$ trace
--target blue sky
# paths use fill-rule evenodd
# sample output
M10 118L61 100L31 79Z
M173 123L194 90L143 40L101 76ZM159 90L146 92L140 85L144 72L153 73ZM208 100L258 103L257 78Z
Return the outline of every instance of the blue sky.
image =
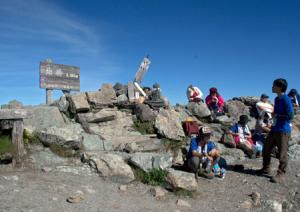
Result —
M16 99L26 104L39 104L45 102L45 91L39 88L39 62L47 58L52 58L55 63L80 66L81 70L81 91L98 90L103 82L113 83L118 82L126 83L132 80L143 57L149 53L152 62L142 84L150 86L155 82L160 83L164 94L173 104L186 102L185 90L188 85L193 84L197 86L207 95L209 88L214 85L227 100L235 96L259 95L263 93L271 94L272 81L280 76L288 80L290 88L299 88L300 46L300 1L282 0L185 0L129 0L125 1L109 0L25 0L0 0L0 104ZM62 93L57 90L54 95L57 99Z

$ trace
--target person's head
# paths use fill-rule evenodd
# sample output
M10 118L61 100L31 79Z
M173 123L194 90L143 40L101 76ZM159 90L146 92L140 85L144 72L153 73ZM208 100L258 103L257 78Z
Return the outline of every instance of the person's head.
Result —
M269 96L265 94L262 94L260 100L263 102L268 102L269 98Z
M160 89L160 85L158 83L154 83L153 86L154 89Z
M273 93L285 93L287 89L288 85L287 81L284 79L280 78L275 80L274 79L272 90Z
M296 97L294 96L298 95L298 93L296 89L291 89L288 95L288 96L292 97Z
M200 142L207 143L209 141L211 134L211 129L208 127L202 126L204 127L200 127L198 134L198 139L199 137Z
M265 112L263 116L264 120L270 120L268 119L272 118L272 116L269 112Z
M149 94L151 90L150 87L144 87L143 90L146 94Z
M188 90L191 91L195 90L194 89L193 85L192 84L188 86Z
M241 115L239 118L239 122L238 123L243 126L244 126L248 123L249 119L247 115Z
M217 88L213 87L209 89L210 95L214 96L218 95L218 91Z

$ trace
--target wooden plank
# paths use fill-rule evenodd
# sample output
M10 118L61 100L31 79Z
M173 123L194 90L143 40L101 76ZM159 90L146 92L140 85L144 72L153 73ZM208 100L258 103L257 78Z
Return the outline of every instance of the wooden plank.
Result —
M139 68L137 72L136 73L134 81L138 83L139 84L141 84L142 79L147 71L151 62L146 56L141 63Z
M16 149L16 162L19 163L21 162L21 158L24 156L25 152L23 140L23 129L24 131L23 121L21 120L15 120L14 123L12 133L12 142Z
M129 101L131 102L135 101L135 91L134 84L132 82L128 82L128 93Z
M46 89L46 104L48 105L52 103L53 102L52 97L53 92L52 91L54 90L50 89Z
M40 88L56 89L61 90L72 90L79 91L80 89L80 68L75 66L71 66L60 64L55 64L51 62L41 62L40 65Z
M0 109L0 120L15 120L27 118L31 116L32 116L32 112L30 112L24 109Z

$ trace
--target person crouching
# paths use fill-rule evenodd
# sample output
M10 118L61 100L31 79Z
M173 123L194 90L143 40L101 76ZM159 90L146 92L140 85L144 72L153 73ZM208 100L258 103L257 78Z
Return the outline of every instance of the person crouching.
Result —
M211 131L210 128L206 127L201 127L199 130L198 136L194 138L192 138L189 151L187 157L187 164L189 169L194 173L195 173L195 178L198 179L198 175L206 178L211 179L215 176L212 170L217 171L213 168L218 167L218 165L216 166L220 157L220 154L215 145L212 141L209 141L211 135ZM224 174L220 172L219 174L221 175Z

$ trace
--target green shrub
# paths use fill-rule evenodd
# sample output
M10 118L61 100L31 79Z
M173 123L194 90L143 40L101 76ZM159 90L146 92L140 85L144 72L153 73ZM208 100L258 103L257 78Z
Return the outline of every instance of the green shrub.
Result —
M176 196L185 197L195 198L197 196L196 192L190 191L183 189L177 188L179 189L175 189L174 192L174 193Z
M23 135L23 141L25 145L36 144L41 144L41 143L39 139L34 133L30 133L28 130L24 130Z
M144 171L138 168L133 168L136 179L146 184L148 184L154 186L160 186L164 185L166 180L167 172L166 170L158 169L153 169L148 172L144 172Z
M155 125L151 122L142 122L138 120L136 121L134 121L134 128L139 132L144 135L145 134L154 134L156 132L154 126Z
M182 148L185 147L185 141L180 141L172 140L167 138L163 138L162 141L167 151L168 150L172 150L173 152Z

